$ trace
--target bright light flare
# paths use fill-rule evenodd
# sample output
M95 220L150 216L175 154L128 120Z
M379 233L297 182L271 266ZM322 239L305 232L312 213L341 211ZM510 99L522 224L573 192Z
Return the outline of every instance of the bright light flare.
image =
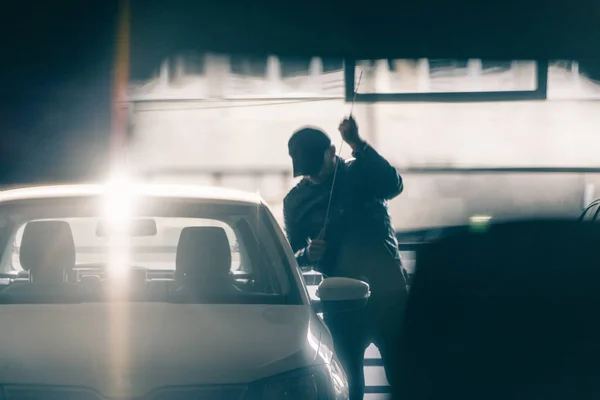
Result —
M469 225L471 230L477 232L484 232L488 230L490 226L490 223L492 219L492 216L484 215L475 215L471 217L470 218L470 225Z
M112 177L106 185L105 196L103 205L102 216L106 225L109 250L109 262L108 269L110 276L124 282L131 258L130 233L131 223L136 200L133 189L133 182L126 174L119 174Z
M470 218L470 222L474 224L487 224L492 218L491 216L485 215L475 215L471 217Z
M133 182L125 175L119 175L110 180L106 185L105 200L103 210L103 215L109 227L112 231L127 231L132 218L135 198L134 197L132 187Z

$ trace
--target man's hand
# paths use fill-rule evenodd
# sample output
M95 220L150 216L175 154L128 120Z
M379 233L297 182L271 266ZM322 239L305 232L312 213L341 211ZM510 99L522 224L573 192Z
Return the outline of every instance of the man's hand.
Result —
M307 249L307 257L310 262L317 262L321 260L327 248L327 243L323 240L324 230L322 230L317 238L311 241L310 241L309 245Z
M340 124L338 128L344 141L351 147L353 151L358 151L365 142L359 137L358 127L355 121L351 115L350 117L343 120Z

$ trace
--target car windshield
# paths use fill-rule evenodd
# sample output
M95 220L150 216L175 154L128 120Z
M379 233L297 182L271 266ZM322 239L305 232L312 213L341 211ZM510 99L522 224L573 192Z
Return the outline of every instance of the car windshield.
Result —
M76 290L81 296L74 299L84 301L107 301L111 285L118 285L122 292L119 297L134 301L190 301L194 302L287 304L296 302L297 298L285 252L277 233L278 226L269 212L263 205L143 199L136 204L135 212L126 217L127 229L119 233L115 228L116 220L105 217L99 199L57 199L14 202L10 202L0 207L0 217L3 228L4 250L2 256L2 273L20 277L5 283L9 286L2 293L9 297L0 301L17 302L25 301L54 302L52 296L35 297L48 288L41 276L51 270L63 277L56 299L61 299L64 292ZM61 237L66 235L72 245L65 246ZM59 266L52 263L53 259L60 259Z

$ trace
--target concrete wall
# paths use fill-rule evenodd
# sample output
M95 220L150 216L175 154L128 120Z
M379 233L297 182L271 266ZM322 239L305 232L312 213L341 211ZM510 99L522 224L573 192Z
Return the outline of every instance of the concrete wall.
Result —
M364 137L395 165L401 167L432 165L469 166L598 166L600 143L600 104L593 100L550 100L539 102L473 103L452 104L444 103L399 103L357 104L353 109ZM218 167L222 169L263 167L277 169L290 169L286 143L291 132L303 125L316 125L326 130L338 146L341 139L336 129L341 118L349 112L350 106L340 98L315 98L308 99L272 100L218 100L154 102L150 101L136 104L134 112L132 158L139 169L180 167L189 168ZM586 182L596 183L597 177L578 175L536 176L532 175L480 176L415 175L406 177L406 192L390 205L395 223L399 229L462 222L472 214L488 212L504 217L558 213L576 215L581 209ZM223 184L261 192L276 208L285 193L294 183L290 177L282 183L281 177L274 176L261 181L239 178L224 179ZM199 175L185 178L200 183L209 183L208 178ZM554 93L565 95L564 87L555 85ZM160 89L146 91L159 97Z

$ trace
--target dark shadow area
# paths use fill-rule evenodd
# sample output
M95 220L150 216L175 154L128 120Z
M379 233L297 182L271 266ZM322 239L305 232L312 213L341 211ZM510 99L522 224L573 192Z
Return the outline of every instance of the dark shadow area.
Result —
M64 181L93 179L105 172L111 126L111 87L117 8L118 1L84 2L61 0L49 3L35 0L3 2L0 20L0 34L2 46L2 61L0 65L0 132L2 139L0 146L0 184L23 182Z
M597 316L600 305L598 248L600 229L599 225L567 221L545 220L518 222L494 225L486 232L464 229L419 250L405 321L401 356L406 399L593 399L600 395L600 324Z

